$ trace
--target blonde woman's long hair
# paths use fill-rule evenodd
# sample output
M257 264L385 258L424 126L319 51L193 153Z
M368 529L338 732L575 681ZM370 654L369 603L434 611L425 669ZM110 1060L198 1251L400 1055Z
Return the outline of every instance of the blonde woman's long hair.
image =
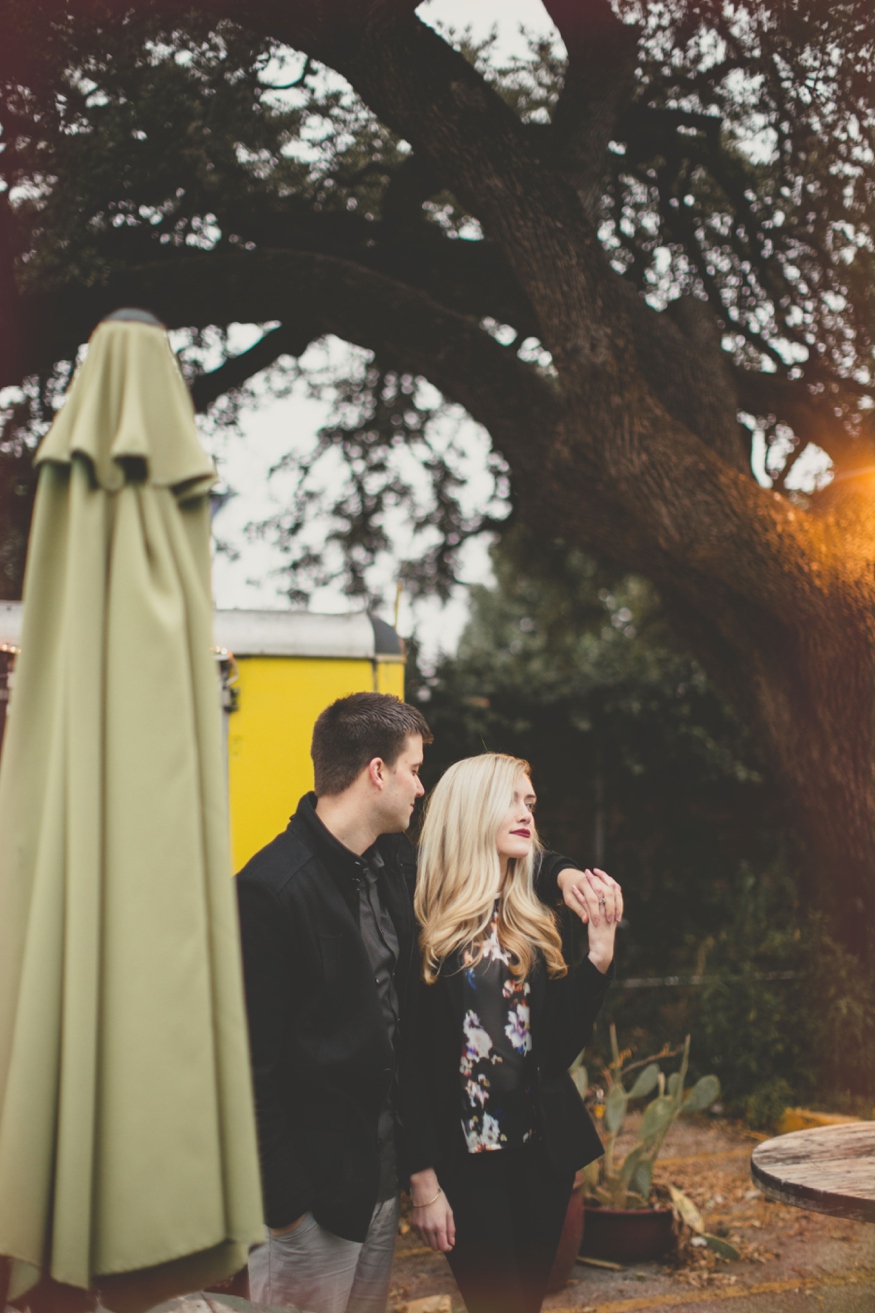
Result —
M498 937L502 948L511 955L511 971L520 979L527 977L537 953L543 956L549 975L558 977L567 973L554 916L534 892L534 862L541 849L535 830L531 850L526 858L509 860L506 880L501 883L501 866L496 844L498 831L511 805L520 774L531 775L528 762L504 754L486 753L454 763L435 786L428 802L419 848L415 909L419 921L424 980L433 984L446 957L459 949L471 965L479 962L495 899L498 895Z

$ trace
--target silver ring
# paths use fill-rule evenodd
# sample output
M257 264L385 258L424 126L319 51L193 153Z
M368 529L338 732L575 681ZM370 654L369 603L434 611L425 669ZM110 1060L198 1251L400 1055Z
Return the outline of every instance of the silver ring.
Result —
M605 907L606 905L606 900L603 898L601 898L598 903L599 907Z

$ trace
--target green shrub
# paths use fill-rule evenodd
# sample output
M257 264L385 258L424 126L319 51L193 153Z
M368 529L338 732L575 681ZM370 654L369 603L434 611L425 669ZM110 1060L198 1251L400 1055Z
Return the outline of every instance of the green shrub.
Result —
M798 901L797 886L783 861L777 861L759 875L745 865L739 872L725 927L718 933L703 965L704 980L698 996L693 1044L721 1079L727 1109L762 1126L769 1122L777 1098L783 1098L783 1105L810 1100L816 1088L817 1072L813 1059L819 1023L812 1011L813 966L812 945Z
M755 1091L745 1098L742 1105L745 1119L755 1130L774 1131L785 1109L797 1103L797 1093L786 1080L779 1077L758 1086Z

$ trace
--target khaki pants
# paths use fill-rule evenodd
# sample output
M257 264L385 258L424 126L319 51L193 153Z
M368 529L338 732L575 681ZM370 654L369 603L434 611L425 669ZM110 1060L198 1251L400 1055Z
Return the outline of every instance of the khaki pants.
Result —
M250 1299L255 1303L296 1308L301 1313L385 1313L399 1214L399 1201L396 1197L376 1205L365 1241L360 1243L340 1238L319 1225L309 1212L294 1230L282 1235L267 1235L266 1243L252 1250L249 1260Z

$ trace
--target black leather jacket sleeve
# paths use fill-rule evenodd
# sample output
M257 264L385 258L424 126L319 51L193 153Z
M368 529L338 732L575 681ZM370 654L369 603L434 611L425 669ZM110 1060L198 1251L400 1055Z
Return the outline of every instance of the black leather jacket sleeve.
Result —
M558 1075L567 1070L590 1041L596 1021L615 973L613 961L605 973L601 972L587 956L575 964L572 954L563 941L568 969L567 975L547 980L544 1014L543 1050L545 1057L545 1074Z
M253 882L237 879L246 1000L266 1225L281 1229L307 1212L313 1200L313 1186L298 1157L291 1113L282 1096L280 1072L287 1045L288 1019L286 1014L292 994L288 977L288 939L284 931L287 915L268 889Z
M435 1098L433 1066L433 1049L437 1041L440 1028L435 1022L435 987L426 985L421 977L413 984L410 1021L402 1041L400 1059L399 1106L404 1148L403 1176L407 1177L436 1164L440 1157L440 1138L435 1116L435 1106L441 1107L442 1100Z
M566 868L581 869L576 862L562 855L545 849L541 851L539 864L536 868L534 878L535 891L542 902L552 907L563 902L557 879L560 872Z

